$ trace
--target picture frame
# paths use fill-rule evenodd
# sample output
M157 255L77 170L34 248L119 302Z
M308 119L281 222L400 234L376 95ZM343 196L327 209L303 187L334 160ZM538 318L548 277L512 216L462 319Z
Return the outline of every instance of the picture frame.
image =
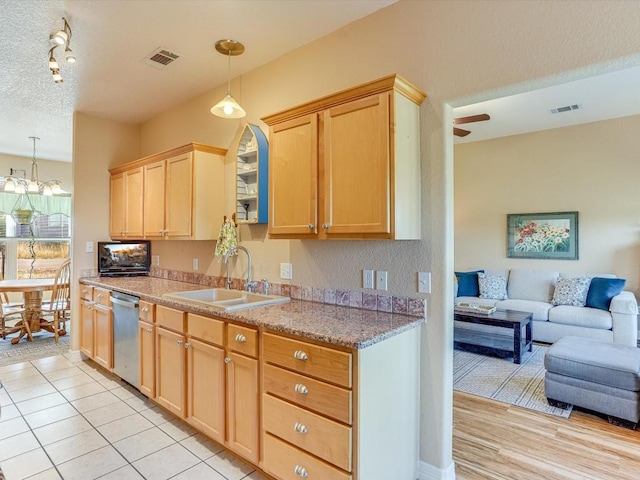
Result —
M578 211L572 212L560 212L538 213L507 214L507 258L544 259L567 260L578 260L579 252Z

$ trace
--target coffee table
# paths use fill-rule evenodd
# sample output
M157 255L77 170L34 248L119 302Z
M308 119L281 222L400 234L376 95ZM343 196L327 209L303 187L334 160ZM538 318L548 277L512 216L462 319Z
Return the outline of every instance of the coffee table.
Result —
M513 362L520 365L524 351L532 351L532 313L519 311L498 309L490 314L479 313L459 310L454 309L454 320L469 323L505 327L513 331L513 335L502 335L489 332L483 332L458 328L454 330L454 347L471 351L475 353L498 355L502 357L513 356Z

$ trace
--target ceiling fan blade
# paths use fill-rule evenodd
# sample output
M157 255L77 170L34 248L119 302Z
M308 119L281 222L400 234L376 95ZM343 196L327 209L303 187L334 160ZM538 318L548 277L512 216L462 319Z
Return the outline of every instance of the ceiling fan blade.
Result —
M453 130L454 135L461 137L464 137L471 133L470 131L454 127Z
M488 114L477 114L479 115L475 115L454 119L454 125L456 125L476 122L488 120L491 118Z

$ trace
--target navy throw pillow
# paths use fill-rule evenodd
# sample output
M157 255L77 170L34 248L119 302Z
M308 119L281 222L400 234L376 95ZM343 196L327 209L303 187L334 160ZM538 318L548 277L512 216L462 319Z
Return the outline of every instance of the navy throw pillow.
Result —
M457 296L462 297L462 296L469 297L479 297L478 275L476 275L480 272L484 273L484 270L476 270L478 271L466 272L454 272L457 278L458 286Z
M596 308L608 311L613 297L621 293L627 280L619 278L613 278L593 277L587 294L586 305L588 307Z

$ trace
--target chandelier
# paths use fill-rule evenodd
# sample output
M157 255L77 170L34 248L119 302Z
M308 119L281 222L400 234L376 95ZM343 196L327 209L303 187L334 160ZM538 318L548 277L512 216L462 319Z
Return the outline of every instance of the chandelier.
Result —
M33 151L31 167L31 175L29 179L22 177L13 176L14 169L11 170L12 175L1 177L4 182L3 191L19 194L39 194L47 196L58 195L63 195L67 193L61 187L61 182L57 180L40 181L38 175L38 167L36 157L36 141L41 139L32 135L30 138L33 142Z

